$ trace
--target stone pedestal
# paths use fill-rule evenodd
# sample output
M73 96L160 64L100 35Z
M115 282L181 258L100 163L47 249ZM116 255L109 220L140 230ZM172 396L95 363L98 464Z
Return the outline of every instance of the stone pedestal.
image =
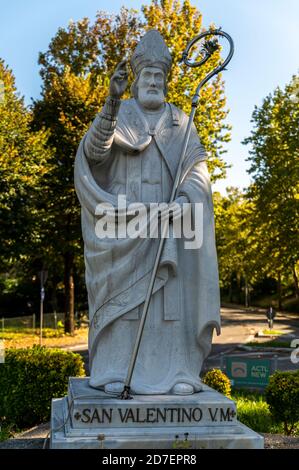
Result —
M186 396L162 395L153 396L143 395L135 395L132 400L123 400L109 397L105 393L89 387L87 378L70 378L67 397L52 400L51 429L51 448L61 448L148 449L164 449L187 448L193 449L208 448L263 448L263 437L242 424L237 419L235 402L206 386L201 392Z

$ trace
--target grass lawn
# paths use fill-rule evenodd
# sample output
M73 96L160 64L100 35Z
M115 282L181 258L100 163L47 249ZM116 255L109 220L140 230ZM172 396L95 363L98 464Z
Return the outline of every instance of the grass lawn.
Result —
M245 391L234 391L232 394L232 399L236 401L238 420L252 429L257 432L262 433L283 434L283 424L281 423L277 424L273 422L268 405L263 395L257 393ZM294 435L299 436L299 421L295 429Z
M64 329L60 328L56 329L52 328L45 328L43 331L43 338L42 345L49 347L57 347L74 346L74 345L87 343L88 333L88 326L81 326L80 328L75 330L74 336L64 333ZM36 344L39 344L39 329L34 330L30 328L24 328L20 329L16 328L5 328L4 331L0 332L0 339L4 340L4 344L5 348L23 348L30 347Z

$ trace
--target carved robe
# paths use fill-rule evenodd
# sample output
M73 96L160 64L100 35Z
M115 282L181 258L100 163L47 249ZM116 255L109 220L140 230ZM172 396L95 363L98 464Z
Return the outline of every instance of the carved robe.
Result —
M89 333L90 383L92 387L100 388L111 382L121 382L125 380L159 240L151 238L100 239L95 235L96 208L99 203L107 202L116 207L118 195L125 194L128 202L168 202L170 196L188 119L184 113L168 103L154 130L149 127L147 120L134 98L117 104L108 101L81 143L76 157L75 172L76 191L82 207L82 228L85 251L86 281L88 292L90 327ZM193 126L183 168L183 175L177 196L183 196L191 203L203 203L203 244L199 249L189 250L184 248L184 240L170 237L166 239L131 385L133 392L140 394L168 394L174 385L182 382L192 385L195 391L200 389L199 375L203 361L210 350L212 332L215 327L220 333L218 275L214 233L213 210L209 177L205 161L206 156Z

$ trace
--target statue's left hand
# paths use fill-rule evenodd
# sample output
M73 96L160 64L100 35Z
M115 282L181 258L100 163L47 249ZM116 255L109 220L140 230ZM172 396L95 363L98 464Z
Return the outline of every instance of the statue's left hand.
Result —
M124 60L120 62L117 66L115 71L111 78L110 83L110 94L111 98L116 99L120 99L124 93L127 87L128 81L128 72L126 66L127 62L125 58Z
M167 209L165 206L165 210L162 210L160 216L163 221L163 218L170 217L170 221L172 221L181 218L187 210L188 206L185 204L190 202L186 196L180 196L171 203L167 205Z
M189 201L187 197L183 196L179 196L178 198L174 200L170 205L169 203L169 209L172 213L171 218L171 220L175 220L180 218L183 217L184 213L186 212L187 208L188 207L183 204L189 203Z

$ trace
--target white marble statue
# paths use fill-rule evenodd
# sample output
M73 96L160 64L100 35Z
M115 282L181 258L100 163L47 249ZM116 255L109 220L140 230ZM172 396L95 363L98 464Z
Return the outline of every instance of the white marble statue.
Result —
M188 118L182 111L166 101L167 78L171 65L171 57L164 41L158 31L151 30L141 39L131 58L131 65L135 78L132 88L132 99L120 101L127 87L127 73L125 61L120 63L110 81L110 93L103 108L82 140L77 154L75 168L75 185L82 209L82 225L90 319L89 342L90 366L90 386L111 393L118 393L122 390L136 336L143 304L159 240L154 238L98 238L95 229L97 220L96 209L99 204L108 203L116 207L118 195L126 195L127 201L147 203L169 201ZM203 361L209 352L214 328L220 332L218 275L211 192L205 152L193 125L183 168L183 179L178 189L176 203L203 203L203 243L199 249L185 249L184 239L170 237L166 239L131 385L132 392L136 394L191 394L201 389L200 374Z

